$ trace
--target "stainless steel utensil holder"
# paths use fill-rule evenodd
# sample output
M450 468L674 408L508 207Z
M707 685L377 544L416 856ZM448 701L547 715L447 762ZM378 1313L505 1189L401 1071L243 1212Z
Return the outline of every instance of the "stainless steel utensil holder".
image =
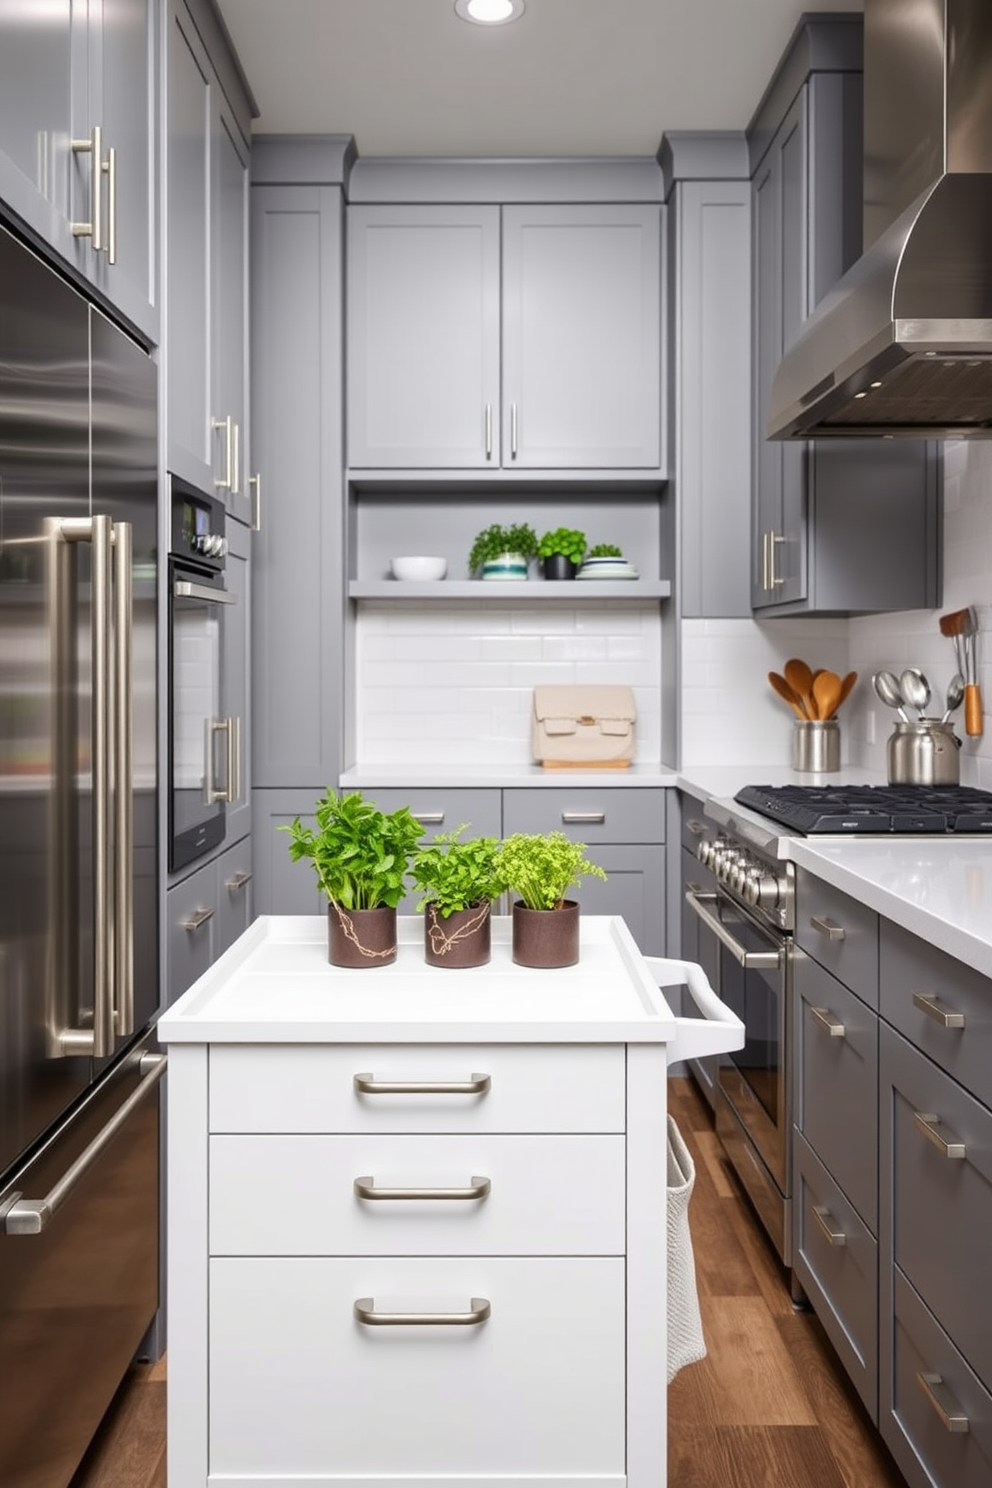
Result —
M896 722L887 742L888 782L892 784L958 785L960 776L959 752L962 741L954 734L953 725L934 718L923 718L918 721Z
M807 773L821 773L839 771L841 762L840 737L839 723L837 719L823 720L797 720L794 725L793 742L793 768L797 771Z

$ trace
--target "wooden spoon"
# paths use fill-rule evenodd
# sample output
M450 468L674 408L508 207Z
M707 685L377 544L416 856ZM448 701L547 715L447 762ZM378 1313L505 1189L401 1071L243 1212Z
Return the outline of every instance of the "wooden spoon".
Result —
M826 670L814 679L812 686L817 712L816 716L823 721L834 717L839 703L842 685L840 677L834 672Z
M836 705L838 709L844 702L850 694L857 680L858 674L853 671L846 674L841 683L840 694Z
M814 720L817 716L816 707L812 692L813 673L806 663L799 659L793 658L786 661L784 668L785 677L789 685L803 704L807 718Z
M768 679L774 691L792 707L798 718L806 721L808 717L804 709L803 704L785 678L776 672L768 672Z

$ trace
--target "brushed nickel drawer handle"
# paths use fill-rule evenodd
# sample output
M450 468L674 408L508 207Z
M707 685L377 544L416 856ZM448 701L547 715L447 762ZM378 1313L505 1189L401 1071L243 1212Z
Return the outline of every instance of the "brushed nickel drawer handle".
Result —
M706 828L705 823L696 818L691 818L687 820L685 825L690 833L695 836L700 836L705 832Z
M810 925L829 940L836 942L844 941L846 937L846 930L835 922L826 916L815 916L810 916Z
M931 1373L917 1372L916 1380L947 1432L966 1435L970 1429L968 1417L963 1413L950 1393L939 1374Z
M938 1115L930 1113L914 1112L914 1121L919 1130L947 1159L963 1160L966 1155L965 1144L952 1134L946 1137L942 1135L939 1129L941 1122Z
M561 811L561 819L564 824L604 824L606 819L606 811L593 811L589 812L573 811Z
M483 1095L491 1088L491 1078L488 1074L472 1072L468 1081L377 1081L369 1071L354 1074L353 1080L355 1090L363 1094L374 1095L397 1094L401 1095L418 1094Z
M825 1008L810 1006L809 1010L812 1018L833 1037L844 1038L846 1032L844 1024L837 1021L829 1010Z
M836 1228L836 1223L827 1207L814 1204L812 1208L812 1214L829 1245L839 1248L846 1246L846 1236L844 1232Z
M376 1187L374 1177L368 1175L355 1178L353 1187L356 1196L362 1199L372 1201L450 1200L471 1201L487 1197L491 1190L491 1180L486 1176L472 1175L469 1187L422 1188L396 1188Z
M225 883L225 887L232 892L236 892L245 887L248 883L252 881L253 876L252 872L239 870L229 879Z
M417 822L423 825L443 824L445 816L444 811L432 811L430 812L412 812L411 814Z
M946 1007L938 997L922 992L914 992L912 998L913 1005L942 1027L949 1029L963 1029L965 1025L965 1017L963 1013L953 1011Z
M487 1320L492 1312L488 1299L477 1297L470 1298L470 1311L462 1313L380 1312L375 1310L374 1297L361 1297L354 1302L354 1315L357 1321L366 1326L476 1326Z
M215 913L215 909L211 907L197 910L193 912L188 919L182 922L182 928L191 933L197 931L213 917Z

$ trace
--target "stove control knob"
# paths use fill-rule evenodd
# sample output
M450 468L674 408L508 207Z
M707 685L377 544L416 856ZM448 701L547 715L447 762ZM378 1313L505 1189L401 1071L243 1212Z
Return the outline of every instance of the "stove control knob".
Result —
M707 839L703 839L699 844L697 848L697 859L705 866L709 866L713 855L713 844Z
M775 876L768 874L756 875L755 896L750 902L766 911L772 911L778 908L780 897L779 882Z

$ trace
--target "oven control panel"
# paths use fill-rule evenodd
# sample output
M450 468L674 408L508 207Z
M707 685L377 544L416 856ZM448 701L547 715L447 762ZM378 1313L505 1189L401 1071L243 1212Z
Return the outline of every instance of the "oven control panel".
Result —
M699 842L697 857L732 894L747 904L761 911L779 925L791 910L791 882L786 871L768 863L745 846L723 835Z
M219 499L189 486L172 476L171 554L174 559L191 560L212 572L220 572L224 566L224 559L228 551L228 541L225 534L226 514L223 504Z

